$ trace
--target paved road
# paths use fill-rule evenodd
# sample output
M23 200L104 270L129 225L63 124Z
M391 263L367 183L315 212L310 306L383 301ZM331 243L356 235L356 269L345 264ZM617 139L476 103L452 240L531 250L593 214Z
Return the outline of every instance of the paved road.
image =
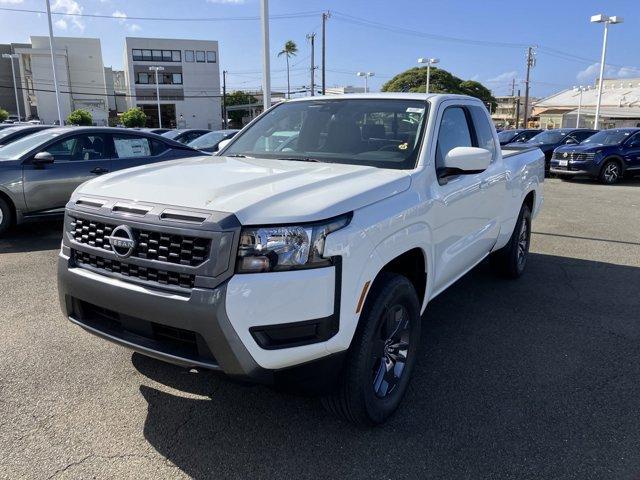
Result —
M192 373L130 352L90 336L62 319L57 305L54 265L59 239L60 223L20 228L0 245L0 478L216 478L511 479L639 479L640 470L640 180L606 188L589 182L547 181L545 210L536 222L528 273L516 283L497 279L482 264L428 306L424 319L422 348L412 384L400 411L382 428L359 430L327 416L316 400L282 394L263 387L237 384L211 373Z

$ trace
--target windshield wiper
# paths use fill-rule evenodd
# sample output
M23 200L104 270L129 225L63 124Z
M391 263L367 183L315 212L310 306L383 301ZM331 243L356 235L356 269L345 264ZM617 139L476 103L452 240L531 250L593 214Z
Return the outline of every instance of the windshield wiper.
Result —
M279 160L292 161L313 162L322 162L318 159L309 157L278 157L277 159Z
M240 154L232 154L228 155L223 155L229 157L242 158L246 158L246 155Z

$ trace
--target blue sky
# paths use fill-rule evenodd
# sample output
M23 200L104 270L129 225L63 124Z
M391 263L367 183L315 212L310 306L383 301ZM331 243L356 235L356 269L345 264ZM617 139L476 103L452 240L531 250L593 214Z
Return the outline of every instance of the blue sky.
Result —
M607 77L640 77L640 60L637 46L640 33L640 3L634 0L538 0L534 2L509 2L493 0L307 0L270 0L270 12L273 16L295 13L309 13L297 18L274 18L271 22L272 84L277 89L285 86L284 59L275 56L286 40L292 39L299 45L299 54L292 62L292 86L308 85L309 47L305 35L316 31L316 64L320 64L320 12L327 9L334 14L327 24L327 85L361 85L362 79L355 76L357 70L375 71L370 87L375 90L395 74L413 66L418 56L440 57L442 67L462 78L480 80L496 94L510 93L512 77L522 82L526 44L538 44L537 65L532 72L532 95L541 97L572 85L592 83L597 73L603 26L589 23L589 16L600 12L624 17L625 23L610 27ZM220 67L229 71L228 84L233 88L259 88L261 81L261 41L259 20L243 20L199 22L142 20L129 17L203 18L246 17L260 16L260 0L51 0L54 11L114 16L119 18L54 17L56 35L97 37L101 39L105 66L122 67L124 36L208 39L220 41ZM46 15L0 10L0 43L28 41L29 35L47 35ZM0 0L0 8L44 10L45 0Z

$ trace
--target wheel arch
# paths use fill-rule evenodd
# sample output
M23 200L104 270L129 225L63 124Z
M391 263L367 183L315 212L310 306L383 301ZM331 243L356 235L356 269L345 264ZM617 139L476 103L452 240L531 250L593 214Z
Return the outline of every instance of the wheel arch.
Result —
M12 217L11 218L12 223L15 224L17 221L17 210L16 206L11 197L7 193L0 189L0 199L6 201L10 208Z

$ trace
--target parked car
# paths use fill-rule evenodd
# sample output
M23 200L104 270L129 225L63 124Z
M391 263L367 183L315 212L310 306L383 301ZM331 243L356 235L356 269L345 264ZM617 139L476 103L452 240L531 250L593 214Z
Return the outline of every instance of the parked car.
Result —
M518 144L510 143L509 146L519 145L524 148L533 147L540 148L545 155L545 172L549 174L550 168L550 162L554 149L562 145L576 145L597 132L597 130L587 129L578 129L565 128L561 129L556 129L546 130L536 135L526 142Z
M72 192L82 182L108 172L146 164L187 157L201 156L202 153L179 143L157 135L123 129L103 127L57 127L34 133L0 148L0 234L7 230L11 224L62 214Z
M176 129L168 131L162 134L162 136L172 139L181 143L186 144L207 133L211 132L211 130L201 129Z
M533 137L543 131L540 129L511 129L498 132L498 139L501 146L506 145L510 143L523 143L529 141Z
M389 93L338 97L310 97L283 102L236 135L218 156L116 172L81 185L68 203L58 270L60 301L68 320L103 338L163 360L191 367L207 368L265 383L297 382L324 395L327 408L356 424L381 424L400 405L419 352L421 314L430 301L491 253L492 264L505 275L518 278L526 268L532 220L542 204L543 154L538 148L501 152L489 114L480 99L465 96ZM286 152L273 152L270 137L284 126L299 133Z
M47 129L53 127L46 125L20 125L0 130L0 147L7 145L17 140L33 133Z
M214 153L218 151L220 142L230 139L240 130L234 129L228 129L224 130L213 131L205 134L188 143L187 145L198 150L209 153Z
M640 128L620 128L603 130L586 139L578 145L569 145L558 147L554 151L551 163L551 172L565 178L570 178L578 176L586 176L599 179L603 184L614 184L620 181L625 174L640 174Z
M169 128L134 128L134 130L146 132L161 135L167 132L171 131L171 129Z

